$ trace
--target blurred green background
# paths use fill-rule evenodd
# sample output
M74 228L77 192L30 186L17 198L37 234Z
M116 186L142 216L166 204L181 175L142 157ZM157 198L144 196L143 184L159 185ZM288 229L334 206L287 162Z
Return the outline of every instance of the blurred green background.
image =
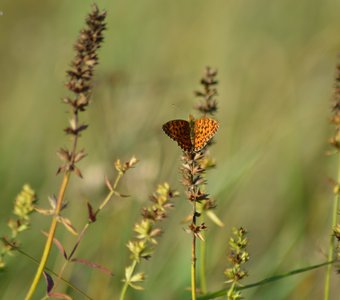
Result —
M107 10L107 28L104 44L99 54L100 62L96 70L92 105L80 118L91 125L79 143L90 155L80 163L85 179L73 178L66 198L70 203L66 214L79 230L86 220L86 200L97 206L105 195L104 175L114 176L113 163L116 158L127 160L134 154L141 162L124 177L120 191L132 197L125 199L114 199L87 233L76 257L86 258L112 269L115 276L111 279L97 271L79 265L68 268L65 274L69 280L95 299L117 299L124 268L128 263L127 241L133 236L132 226L138 220L141 207L148 204L148 197L159 183L166 181L183 193L178 171L181 151L161 130L161 125L170 119L187 118L195 102L192 91L198 89L205 66L210 65L219 69L219 110L216 116L221 125L211 154L217 159L217 168L208 173L208 191L217 201L217 213L226 225L221 229L208 222L207 238L208 256L208 284L211 291L223 288L227 243L232 226L245 226L249 231L249 248L251 259L247 267L250 275L245 284L297 268L325 261L331 225L332 186L327 179L336 175L336 157L326 157L325 152L331 148L326 144L333 131L329 121L333 80L340 44L340 2L331 0L271 1L221 0L149 1L97 1L100 8ZM55 154L59 147L70 145L62 130L68 122L67 107L59 100L68 93L63 85L66 80L65 71L74 55L73 46L93 1L77 0L14 1L1 0L0 5L0 88L1 92L0 111L0 184L1 188L0 235L7 234L6 222L11 214L14 199L24 183L29 183L38 193L40 207L48 207L47 196L57 193L61 178L54 175L60 163ZM186 290L190 284L190 236L185 233L181 220L192 210L182 195L164 225L164 233L154 256L139 269L148 273L144 292L129 292L127 299L187 299L191 296ZM322 299L325 268L243 292L246 299ZM7 269L0 273L0 299L23 299L37 267L21 254L9 259ZM41 230L48 231L49 218L35 214L31 230L22 237L23 250L39 259L45 240ZM74 238L60 226L57 235L68 250L73 243ZM54 248L48 266L58 271L62 259ZM332 299L336 299L340 293L339 277L333 274ZM83 299L79 295L60 286L59 290L67 292L76 299ZM36 298L44 294L43 280Z

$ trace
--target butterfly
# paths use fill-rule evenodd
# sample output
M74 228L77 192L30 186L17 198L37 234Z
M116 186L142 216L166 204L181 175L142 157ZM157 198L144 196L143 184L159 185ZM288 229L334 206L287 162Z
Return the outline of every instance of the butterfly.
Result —
M219 126L219 124L216 120L204 117L195 120L191 115L189 121L183 120L172 120L166 123L162 127L164 132L172 139L178 143L178 144L184 151L189 152L193 151L195 152L199 151L206 146L206 145L211 139L215 134Z

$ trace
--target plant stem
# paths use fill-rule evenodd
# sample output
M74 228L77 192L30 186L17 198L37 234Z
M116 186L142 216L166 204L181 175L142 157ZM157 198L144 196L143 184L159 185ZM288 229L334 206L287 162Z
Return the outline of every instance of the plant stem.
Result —
M40 262L34 278L29 290L24 300L29 300L33 298L32 297L36 289L41 276L44 270L47 260L49 256L53 240L57 225L57 219L61 209L66 189L68 185L70 177L70 172L65 172L62 183L60 187L59 193L56 205L55 213L52 220L48 236Z
M122 289L119 300L124 300L125 298L125 294L126 296L127 289L129 285L129 281L127 280L125 280ZM131 273L132 275L137 264L137 262L138 261L134 260L131 267Z
M192 300L196 300L196 237L195 232L192 232L192 255L191 274L191 284ZM194 199L193 204L193 210L192 227L195 228L196 226L196 199Z
M92 222L87 222L78 236L78 238L71 252L66 261L65 261L58 274L58 279L60 279L65 269L75 253L81 241L83 236L89 227L91 223ZM120 172L119 171L118 176L117 176L113 185L113 189L111 190L102 202L98 209L96 210L95 215L97 216L98 214L105 206L116 192L116 189L120 180L124 174ZM54 289L58 286L59 282L60 281L56 282Z
M337 261L333 260L335 261L329 261L322 263L302 268L293 270L289 272L263 279L257 282L242 286L237 287L237 290L244 290L256 287L262 286L269 283L281 280L288 277L296 275L301 273L310 271L333 263ZM222 290L221 290L198 297L198 300L205 300L214 299L220 297L225 296L229 289L224 289Z
M125 173L119 172L117 177L116 178L112 189L104 200L96 211L95 214L96 215L104 208L111 198L116 192L116 189L120 180L124 174Z
M227 292L227 300L233 299L231 297L233 292L234 292L236 285L236 284L234 281L231 286Z
M327 267L325 282L324 291L324 300L329 300L330 294L330 282L332 269L332 265L330 263ZM339 191L336 191L336 193L334 199L332 217L332 231L336 226L337 222L337 218L339 207L339 197L340 199ZM334 253L334 246L335 238L333 233L330 237L329 244L328 261L332 261L334 258L333 259ZM338 155L338 170L337 185L338 185L337 189L339 189L340 181L340 152Z
M201 233L204 239L204 241L201 241L200 244L200 259L199 257L200 263L200 289L203 294L206 294L207 292L206 273L206 248L205 233L204 231ZM200 222L203 223L204 223L204 215L205 217L204 211L203 211L200 218Z
M10 246L24 256L30 260L37 265L39 265L39 261L34 258L15 245L12 244L3 238L2 239L2 240L5 244ZM60 280L64 282L67 286L80 294L85 298L83 299L93 300L92 298L87 295L87 294L77 287L73 285L68 281L65 278L61 277ZM58 274L53 271L54 270L47 268L49 267L45 267L45 271L46 270L53 275L57 277L58 277Z

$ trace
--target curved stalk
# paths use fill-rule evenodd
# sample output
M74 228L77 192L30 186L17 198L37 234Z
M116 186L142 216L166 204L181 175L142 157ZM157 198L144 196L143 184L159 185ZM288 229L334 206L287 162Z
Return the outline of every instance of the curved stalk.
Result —
M62 183L60 189L56 205L55 214L53 217L50 227L47 240L45 244L44 250L39 265L32 283L28 292L24 300L28 300L32 299L32 297L37 287L39 281L46 265L46 263L50 253L53 240L57 225L57 219L61 209L66 189L68 185L70 177L70 171L64 174Z
M78 236L78 238L68 258L64 263L61 268L58 274L58 279L62 278L62 275L65 269L74 255L82 239L82 238L89 227L91 223L89 220L84 226L82 230ZM99 212L103 209L115 193L119 182L123 175L123 173L119 172L117 177L116 178L112 188L105 198L102 202L98 209L96 210L95 215L97 216ZM54 289L58 286L59 282L60 281L56 282Z

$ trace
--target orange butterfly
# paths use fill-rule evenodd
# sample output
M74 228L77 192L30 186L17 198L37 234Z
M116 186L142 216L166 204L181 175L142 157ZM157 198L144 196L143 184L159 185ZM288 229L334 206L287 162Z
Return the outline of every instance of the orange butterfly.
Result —
M193 151L195 152L201 150L209 141L215 134L219 126L217 121L209 118L203 117L195 120L191 115L189 121L183 120L172 120L164 124L162 127L165 133L172 139L176 141L181 148L185 151L189 152Z

